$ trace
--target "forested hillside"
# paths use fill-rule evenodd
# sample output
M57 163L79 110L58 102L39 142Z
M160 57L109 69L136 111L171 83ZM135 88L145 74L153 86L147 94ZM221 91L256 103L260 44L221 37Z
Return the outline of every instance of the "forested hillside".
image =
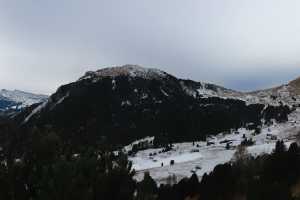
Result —
M90 200L99 199L122 200L164 200L168 199L179 200L193 199L198 200L230 200L234 199L239 200L294 200L299 199L300 165L300 149L296 142L286 147L283 141L278 141L275 149L271 155L262 155L256 158L250 156L247 152L246 147L242 145L237 149L232 162L217 166L211 173L205 174L200 181L196 175L179 181L174 177L170 177L169 183L165 185L157 185L148 173L145 173L144 181L138 182L133 179L134 173L125 155L121 153L112 153L107 147L100 145L96 147L86 147L74 154L55 132L51 131L41 132L37 129L32 131L29 139L21 152L19 148L24 140L22 130L16 129L14 125L2 122L0 143L2 147L0 159L0 199L26 200L55 199L61 200L66 199Z

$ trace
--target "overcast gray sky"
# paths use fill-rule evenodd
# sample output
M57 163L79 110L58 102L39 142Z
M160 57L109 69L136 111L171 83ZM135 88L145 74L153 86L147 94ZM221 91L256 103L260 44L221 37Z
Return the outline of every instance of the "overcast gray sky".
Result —
M78 79L86 71L114 65L133 64L159 68L179 77L212 82L236 89L243 90L249 90L268 87L286 82L300 75L300 0L96 0L0 0L0 88L13 89L20 89L34 92L45 93L54 92L59 85Z

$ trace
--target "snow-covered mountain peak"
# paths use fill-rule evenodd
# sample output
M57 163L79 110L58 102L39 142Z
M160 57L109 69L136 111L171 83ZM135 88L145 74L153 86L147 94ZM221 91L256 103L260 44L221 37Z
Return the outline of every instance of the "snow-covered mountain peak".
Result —
M166 77L167 73L157 69L151 68L145 68L138 65L122 65L124 66L119 66L107 68L104 68L96 71L92 71L86 72L86 74L78 80L91 79L97 79L103 77L112 77L123 76L138 77L146 79L161 79L165 77Z
M6 103L0 108L2 110L13 109L11 108L17 109L29 106L36 103L39 103L46 100L48 97L49 96L38 94L34 94L18 90L11 90L1 89L0 92L0 99L5 100Z

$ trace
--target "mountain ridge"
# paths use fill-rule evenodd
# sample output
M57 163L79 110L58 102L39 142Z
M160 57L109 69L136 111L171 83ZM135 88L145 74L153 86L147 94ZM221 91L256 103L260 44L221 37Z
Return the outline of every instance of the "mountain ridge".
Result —
M93 72L89 72L76 81L62 86L44 103L22 113L19 119L23 126L32 127L42 127L49 124L62 134L67 140L72 139L92 145L96 141L108 141L112 144L127 144L137 139L148 136L156 136L162 143L165 139L177 141L199 139L203 139L208 135L251 124L260 125L262 119L269 122L272 118L278 121L287 120L287 115L290 111L288 107L280 104L267 106L256 102L249 103L243 100L239 93L216 85L181 79L160 70L143 68L135 65L127 65L119 67L107 68Z
M32 105L38 103L45 101L48 97L48 96L40 94L35 94L18 90L13 90L1 89L0 92L0 111L2 114L5 113L12 113L17 112L24 108Z

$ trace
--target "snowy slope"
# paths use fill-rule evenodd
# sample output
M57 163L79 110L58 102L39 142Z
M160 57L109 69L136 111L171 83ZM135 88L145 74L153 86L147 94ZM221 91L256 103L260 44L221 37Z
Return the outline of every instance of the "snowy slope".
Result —
M39 95L21 91L19 90L12 90L14 91L8 90L3 89L1 90L0 91L0 104L1 102L3 103L1 107L0 105L0 110L3 110L1 111L12 109L17 110L31 105L37 103L45 101L48 97L45 95ZM5 105L4 103L5 101Z
M217 97L225 99L236 99L245 101L248 104L265 104L277 106L283 104L285 105L296 106L300 105L300 77L299 79L294 80L287 84L281 85L281 86L268 89L261 90L249 92L242 92L229 89L216 85L208 83L200 82L194 82L191 87L191 84L184 80L181 81L182 86L187 93L188 94L195 97L205 98L210 97Z
M260 135L253 135L253 131L247 130L243 128L238 130L238 132L234 132L226 135L220 134L215 137L208 138L207 141L213 143L212 145L208 146L206 141L199 141L194 144L190 143L182 143L174 144L174 148L172 151L164 153L158 153L163 149L148 149L137 153L136 155L129 158L133 162L133 167L137 172L136 179L141 180L145 171L149 171L152 177L159 183L165 183L169 176L175 174L178 179L179 180L185 177L188 177L195 173L200 177L205 173L211 172L216 165L228 162L232 159L237 147L243 139L243 135L255 141L254 145L247 148L248 152L255 156L272 152L275 146L277 139L283 139L288 146L295 139L295 135L300 132L300 108L290 115L288 122L280 124L274 124L271 126L264 126ZM226 149L226 142L224 141L231 142L230 149ZM176 161L174 166L170 166L170 161L172 160ZM164 166L161 167L162 162Z
M300 104L300 94L293 92L299 88L296 88L291 84L288 84L269 89L256 91L247 93L246 92L245 96L248 101L259 102L266 104L269 104L278 105L281 103L292 106L295 106Z

